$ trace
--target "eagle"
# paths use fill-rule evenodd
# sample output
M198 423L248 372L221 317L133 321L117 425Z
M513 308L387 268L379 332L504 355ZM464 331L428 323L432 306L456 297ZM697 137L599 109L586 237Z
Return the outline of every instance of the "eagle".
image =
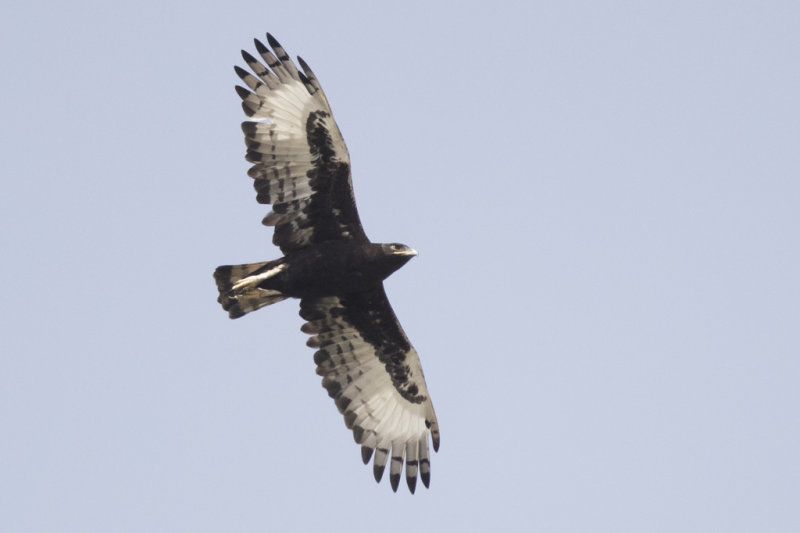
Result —
M404 244L370 242L358 216L352 185L349 154L326 97L314 73L299 56L300 71L277 40L267 32L268 47L255 38L255 47L263 63L246 51L240 52L250 71L236 65L235 71L246 87L236 85L247 120L242 125L257 202L273 206L261 223L274 227L273 242L284 253L282 258L258 263L220 266L214 272L220 303L233 319L288 298L300 299L301 331L311 335L306 344L315 349L316 371L360 447L364 465L373 459L373 475L379 483L390 458L389 479L395 493L404 467L408 488L413 495L418 474L426 488L430 483L429 437L436 452L440 445L439 427L417 353L407 338L387 298L382 282L418 253Z

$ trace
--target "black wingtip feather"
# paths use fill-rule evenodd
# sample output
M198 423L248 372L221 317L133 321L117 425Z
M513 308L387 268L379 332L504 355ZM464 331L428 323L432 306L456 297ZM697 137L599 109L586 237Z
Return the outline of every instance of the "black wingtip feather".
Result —
M390 482L393 492L397 492L399 485L400 478L400 474L390 474Z
M236 73L239 78L243 79L246 77L251 75L249 72L242 68L237 65L234 65L234 69Z
M410 492L413 494L415 493L416 481L417 477L407 477L407 484Z
M258 60L254 58L255 57L250 54L245 50L241 50L241 54L246 63L250 64L254 63L258 63Z
M365 446L362 446L361 451L362 460L365 465L368 464L373 454L373 449Z
M308 78L316 80L316 77L309 65L301 58L303 57L298 56L297 58L300 65L303 70Z
M237 85L236 84L235 89L238 95L244 100L250 96L251 92L247 89L241 86Z
M271 33L267 32L266 35L268 43L274 48L272 49L279 48L283 48L280 44L274 37Z
M269 49L259 40L258 39L254 39L255 46L259 54L270 53L271 53Z
M385 468L386 464L382 465L374 464L373 471L374 477L377 483L381 481Z

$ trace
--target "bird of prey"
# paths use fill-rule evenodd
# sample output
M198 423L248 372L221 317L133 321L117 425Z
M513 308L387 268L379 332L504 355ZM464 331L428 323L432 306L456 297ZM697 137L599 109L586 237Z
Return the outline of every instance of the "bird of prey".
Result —
M396 492L404 465L408 488L413 494L418 474L426 488L430 484L429 435L436 452L440 443L439 429L418 356L396 318L383 287L383 280L418 253L406 245L372 243L367 237L359 219L353 193L348 150L318 80L304 60L298 56L301 72L273 36L267 33L268 47L256 39L255 47L263 63L244 50L242 55L251 72L236 66L235 71L246 87L235 86L248 120L242 123L253 182L259 203L273 205L262 223L274 227L273 243L285 254L279 259L253 264L219 266L214 273L221 304L232 319L288 298L300 298L300 315L305 321L301 331L312 335L306 343L317 350L313 357L323 384L360 446L365 465L373 458L373 474L378 483L390 458L390 485Z

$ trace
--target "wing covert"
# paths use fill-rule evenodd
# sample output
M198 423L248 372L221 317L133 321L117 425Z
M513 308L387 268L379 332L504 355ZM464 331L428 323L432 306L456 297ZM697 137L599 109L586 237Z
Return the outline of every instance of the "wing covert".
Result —
M272 50L256 39L255 46L265 65L246 51L242 51L242 56L253 73L236 66L235 71L247 87L236 86L245 114L251 119L242 124L247 150L246 159L253 164L247 174L254 179L258 203L272 204L272 210L263 220L264 225L275 226L273 241L285 253L312 244L338 239L368 242L357 212L352 186L348 151L318 80L305 62L298 58L303 70L299 71L283 48L271 35L266 35Z

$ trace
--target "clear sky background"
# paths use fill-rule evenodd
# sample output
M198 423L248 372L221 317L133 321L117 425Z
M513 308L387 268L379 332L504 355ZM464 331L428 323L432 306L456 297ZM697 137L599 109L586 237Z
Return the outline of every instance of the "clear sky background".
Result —
M0 10L0 55L3 77L0 105L0 236L2 292L0 351L0 530L7 533L330 531L800 532L800 8L796 2L218 2L34 2L10 2ZM372 240L408 243L421 254L386 282L390 300L421 357L441 426L442 446L432 460L432 489L393 494L386 480L377 486L317 375L293 300L231 322L219 306L211 273L217 265L277 258L246 170L233 66L266 30L274 33L291 54L305 57L323 84L350 150L360 216Z

